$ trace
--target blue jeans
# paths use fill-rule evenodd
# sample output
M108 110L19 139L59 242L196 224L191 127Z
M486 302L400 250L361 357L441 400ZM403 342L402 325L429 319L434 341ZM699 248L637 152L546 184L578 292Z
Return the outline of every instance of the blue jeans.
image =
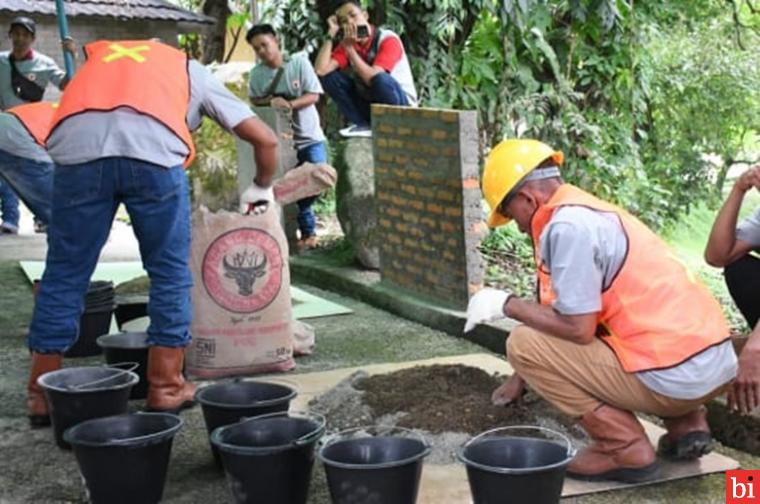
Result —
M190 342L189 328L192 316L191 293L192 279L189 267L190 243L190 204L187 178L181 166L166 168L133 159L115 157L74 165L56 166L52 202L52 217L48 229L48 253L30 328L28 344L31 350L46 353L66 351L77 340L79 329L79 320L84 308L84 298L101 250L108 237L114 215L120 202L125 205L140 247L141 258L151 280L148 314L151 320L148 330L148 344L182 348Z
M51 206L53 187L53 179L54 167L53 163L42 162L16 156L0 149L0 179L3 189L0 195L3 205L3 219L7 222L18 225L18 202L16 198L15 209L15 222L11 221L10 215L6 218L6 189L12 188L39 221L45 224L49 224L51 213Z
M408 99L400 84L386 72L381 72L375 75L370 82L369 90L370 100L366 99L359 94L355 80L349 75L339 70L336 70L320 78L325 91L335 102L339 111L350 122L360 126L370 126L370 103L376 103L390 105L409 106Z
M11 187L6 183L0 181L0 210L2 221L2 223L18 227L20 218L19 205L19 200Z
M297 218L298 224L302 239L315 235L315 216L312 207L313 202L317 199L317 196L312 196L298 201L297 204L299 209ZM305 146L297 151L297 157L298 165L308 162L315 163L327 163L327 156L326 145L324 141Z

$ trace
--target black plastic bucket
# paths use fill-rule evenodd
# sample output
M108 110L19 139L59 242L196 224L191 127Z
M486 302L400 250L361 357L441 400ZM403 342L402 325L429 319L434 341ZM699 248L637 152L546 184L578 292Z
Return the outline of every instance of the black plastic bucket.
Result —
M184 423L178 416L164 413L138 413L94 419L79 424L64 432L64 439L71 444L92 503L124 504L141 503L152 504L161 501L174 436Z
M257 381L233 381L203 387L196 392L196 400L201 404L205 422L209 436L216 428L238 422L245 418L279 412L288 411L290 402L297 394L296 390L286 385ZM212 452L217 463L221 468L221 460L218 452L212 444Z
M101 347L97 345L96 341L99 336L106 334L110 331L111 320L113 311L113 304L111 301L109 304L85 309L80 318L78 339L64 354L65 357L86 357L98 355L102 352Z
M559 503L567 466L575 454L575 450L567 437L555 431L541 427L515 426L495 429L483 433L471 439L459 449L458 458L466 465L469 483L474 504L507 503L553 504ZM528 431L541 431L543 438L514 435ZM561 439L562 443L544 437L548 434L552 437Z
M377 431L372 427L346 430L337 434L320 449L319 456L324 465L333 504L345 504L363 502L371 502L375 504L412 504L416 502L424 457L430 453L430 446L422 437L409 430L398 428Z
M134 362L138 366L133 370L139 377L139 381L131 390L129 399L144 399L147 397L148 385L147 375L148 355L147 333L141 332L122 332L124 333L109 334L103 335L97 338L96 342L103 350L104 356L106 361L109 365L126 362Z
M236 503L277 504L306 504L314 458L314 445L324 432L325 421L322 416L310 413L280 412L256 417L215 429L211 435L211 442L219 451L232 495Z
M45 391L56 441L59 447L66 449L71 447L62 439L65 430L86 420L125 413L127 412L128 400L130 389L139 381L139 377L133 372L127 370L109 367L72 367L46 373L39 377L38 383Z
M146 296L129 295L117 296L115 297L116 303L114 314L117 325L121 330L122 325L128 321L147 316L147 309L148 297Z

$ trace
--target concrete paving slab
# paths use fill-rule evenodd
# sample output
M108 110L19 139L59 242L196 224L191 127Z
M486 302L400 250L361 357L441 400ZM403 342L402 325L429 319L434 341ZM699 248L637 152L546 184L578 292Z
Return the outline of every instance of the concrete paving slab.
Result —
M439 364L459 364L480 368L489 373L512 374L513 370L507 361L489 354L469 354L395 363L388 363L338 369L322 372L293 375L287 377L271 376L271 380L289 384L297 389L299 394L291 404L296 409L307 409L310 400L326 392L355 372L361 370L371 375L384 374L411 367ZM437 504L444 502L451 504L468 504L472 502L465 469L462 464L435 465L424 464L418 504ZM645 484L648 485L735 469L739 467L739 463L733 459L718 453L712 453L696 461L675 463L662 460L662 476L656 480ZM636 485L611 482L587 482L566 478L562 495L568 497L629 488L646 485ZM641 420L651 441L656 446L658 439L666 431L646 420Z

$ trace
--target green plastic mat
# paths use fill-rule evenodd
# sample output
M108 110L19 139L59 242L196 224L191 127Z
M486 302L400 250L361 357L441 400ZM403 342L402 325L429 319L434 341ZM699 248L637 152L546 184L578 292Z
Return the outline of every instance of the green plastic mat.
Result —
M293 314L295 319L304 319L353 313L351 309L307 292L295 286L291 286L291 293L293 304ZM146 275L141 263L137 261L127 262L99 262L93 274L91 280L113 281L115 285ZM44 270L44 261L20 261L19 263L30 283L37 279L41 278Z
M128 261L126 262L99 262L91 278L91 281L111 281L116 285L147 274L144 270L140 261ZM45 261L20 261L19 264L30 282L41 278L44 270Z

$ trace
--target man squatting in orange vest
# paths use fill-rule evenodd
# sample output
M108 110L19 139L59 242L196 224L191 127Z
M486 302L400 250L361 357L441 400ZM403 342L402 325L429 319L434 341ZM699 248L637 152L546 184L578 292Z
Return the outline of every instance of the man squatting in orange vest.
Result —
M28 392L28 414L33 427L49 423L48 409L42 391L36 381L41 374L61 367L62 353L76 341L85 293L119 204L124 203L140 246L142 261L150 279L148 390L147 409L157 411L176 411L192 404L195 386L183 379L184 348L190 341L191 302L190 243L190 204L187 178L182 167L187 167L196 153L190 133L206 115L254 146L257 172L252 184L241 196L241 205L274 201L271 183L276 166L277 139L273 132L201 65L188 59L182 51L154 41L97 41L84 47L87 59L65 90L47 137L48 152L56 164L46 264L29 331L28 345L32 353Z
M47 226L50 222L54 165L43 145L55 110L53 103L43 101L18 105L0 113L0 181L8 184L32 212L38 221Z
M656 454L634 412L644 412L662 417L667 431L658 442L659 456L679 460L696 459L711 450L711 438L704 403L728 389L737 372L737 360L729 336L729 329L716 300L680 262L664 242L634 216L561 180L560 172L563 154L536 140L506 140L497 145L487 159L481 187L490 207L489 227L497 227L515 219L520 230L532 237L538 277L539 303L521 299L508 292L485 287L469 300L465 332L479 323L510 317L522 323L511 332L507 341L507 356L516 373L493 393L494 404L507 404L520 396L526 384L566 414L578 418L593 442L568 465L568 476L591 480L606 479L637 483L658 477Z

